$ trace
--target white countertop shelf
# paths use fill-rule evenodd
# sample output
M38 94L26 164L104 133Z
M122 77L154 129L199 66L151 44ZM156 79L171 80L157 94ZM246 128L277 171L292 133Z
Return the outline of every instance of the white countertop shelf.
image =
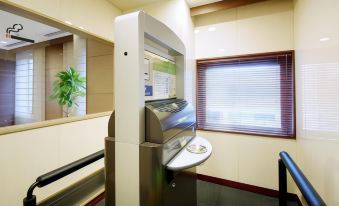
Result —
M197 136L192 140L190 141L188 145L187 145L166 165L167 169L174 171L182 170L193 167L199 165L205 161L209 158L212 152L212 145L206 139L202 137ZM190 152L186 149L191 145L201 145L207 148L207 152L201 154L193 153Z

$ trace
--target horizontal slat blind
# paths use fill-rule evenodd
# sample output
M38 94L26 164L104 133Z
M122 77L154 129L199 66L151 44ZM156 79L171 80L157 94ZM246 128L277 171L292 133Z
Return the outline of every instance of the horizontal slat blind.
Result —
M198 61L197 76L197 115L198 129L244 133L288 137L294 137L295 132L294 125L294 95L293 56L292 52L262 54L258 55L207 60Z
M28 51L17 53L16 58L16 64L15 87L15 118L16 124L29 122L32 117L33 97L33 53L30 49Z

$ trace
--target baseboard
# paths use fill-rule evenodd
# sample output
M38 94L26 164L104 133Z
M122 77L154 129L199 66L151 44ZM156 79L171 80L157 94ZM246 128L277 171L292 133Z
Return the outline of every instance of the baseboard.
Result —
M103 192L96 197L87 203L85 206L95 206L101 201L105 198L105 192Z
M255 193L267 196L278 198L279 194L279 191L267 188L252 185L233 181L215 177L199 174L197 174L197 178L200 180L216 184L233 188L246 191ZM296 194L290 193L288 193L287 196L288 200L295 201L297 202L299 206L303 206L299 198Z
M252 185L233 181L215 177L199 174L197 174L197 178L200 180L216 184L233 188L259 194L276 198L278 198L279 194L280 193L276 190L271 189ZM86 206L94 206L99 202L105 198L105 192L103 192L88 203L87 202ZM291 201L296 201L299 206L303 206L299 198L296 194L290 193L287 194L287 199Z

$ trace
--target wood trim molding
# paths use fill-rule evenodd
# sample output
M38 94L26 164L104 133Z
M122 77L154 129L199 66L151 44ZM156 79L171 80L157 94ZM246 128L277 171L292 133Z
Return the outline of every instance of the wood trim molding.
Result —
M279 196L279 191L267 188L257 186L238 182L233 181L219 178L205 175L201 174L197 174L197 178L200 180L216 184L223 186L225 186L241 190L255 193L271 197L278 198ZM297 202L298 206L302 206L302 204L297 194L289 193L287 195L287 199L293 201Z
M47 127L64 124L73 122L86 120L103 117L112 115L112 111L108 111L108 112L97 113L80 116L68 117L57 119L44 121L19 125L17 125L5 127L0 128L0 135L8 134L30 130Z
M242 59L246 59L247 56L250 59L259 57L258 58L265 56L268 56L273 55L271 56L283 55L287 53L292 53L293 57L294 55L295 50L284 50L282 51L263 52L257 53L250 53L237 55L227 56L216 57L206 58L201 58L196 60L197 62L197 64L213 62L219 60L217 61L231 60L236 60L240 58Z
M86 203L85 206L96 206L100 201L104 200L105 196L106 196L105 191L101 193L90 201L91 202Z
M278 198L279 192L276 190L261 187L247 184L228 180L223 179L205 175L199 174L197 174L197 179L207 182L208 182L237 189L241 190L255 193L271 197ZM100 202L101 200L105 198L105 192L103 192L97 196L87 203L86 206L93 206ZM299 198L296 194L290 193L288 193L287 198L291 201L296 201L299 206L303 206Z
M209 4L191 8L190 10L191 14L191 16L195 16L217 11L227 9L234 8L250 4L261 2L267 0L223 0L221 1Z
M19 52L28 50L37 48L46 47L58 44L63 44L61 43L69 42L73 41L73 35L67 35L69 36L60 37L58 38L45 41L33 44L21 47L9 50L8 51L8 52L13 53L17 53Z

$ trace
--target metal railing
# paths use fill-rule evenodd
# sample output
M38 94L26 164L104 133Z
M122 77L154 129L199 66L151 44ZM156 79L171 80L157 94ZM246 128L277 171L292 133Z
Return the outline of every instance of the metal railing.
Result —
M27 192L27 196L23 199L23 205L26 206L36 206L36 197L33 193L34 189L37 187L41 188L74 172L100 159L104 157L104 150L102 150L88 156L73 162L57 169L47 173L38 177L34 183L30 186Z
M283 151L284 152L280 152L279 167L279 206L286 206L287 204L287 173L286 171L288 170L294 181L298 187L309 206L326 206L325 202L323 200L308 180L300 169L289 155L287 152Z

